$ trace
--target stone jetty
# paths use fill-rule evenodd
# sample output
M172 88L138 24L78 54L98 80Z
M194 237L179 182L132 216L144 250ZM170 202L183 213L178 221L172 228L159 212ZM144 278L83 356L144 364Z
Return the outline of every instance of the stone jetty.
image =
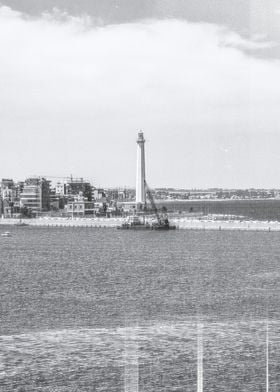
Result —
M265 221L243 220L221 220L176 218L169 221L179 229L194 230L229 230L252 231L280 231L280 222L276 221ZM47 218L21 219L23 220L7 218L5 219L0 219L0 225L11 225L28 224L29 226L46 227L78 227L101 228L114 228L122 224L126 218L70 218L48 217Z

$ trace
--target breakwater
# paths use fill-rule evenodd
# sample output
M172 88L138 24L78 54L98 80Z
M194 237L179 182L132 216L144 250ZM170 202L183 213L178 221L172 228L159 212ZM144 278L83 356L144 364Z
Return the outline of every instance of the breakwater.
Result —
M59 218L50 217L46 218L22 219L19 223L19 219L10 219L8 218L0 220L0 224L5 225L14 225L27 224L28 226L49 227L90 227L94 228L111 227L116 227L124 222L126 220L123 218L75 218L71 219L67 218Z
M179 229L192 230L230 230L253 231L280 231L280 221L265 221L243 220L222 220L200 219L174 218L169 221ZM117 217L119 218L76 218L72 219L64 218L53 218L24 219L20 221L17 219L0 219L0 225L13 225L26 224L30 226L47 227L78 227L101 228L114 228L122 224L125 220L125 218Z
M266 221L236 220L199 220L179 219L175 219L171 222L176 225L176 227L180 229L199 230L229 230L252 231L280 231L280 222L276 221Z

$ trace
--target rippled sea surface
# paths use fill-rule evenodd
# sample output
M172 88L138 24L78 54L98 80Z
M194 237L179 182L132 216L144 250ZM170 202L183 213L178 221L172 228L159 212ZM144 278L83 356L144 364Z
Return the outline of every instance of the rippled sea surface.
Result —
M279 233L212 231L136 232L110 229L10 227L0 231L11 230L12 237L0 238L0 322L0 391L32 392L117 391L134 391L133 378L139 378L139 391L196 391L197 347L197 324L202 324L204 360L204 391L252 392L265 391L266 363L266 319L269 329L270 391L280 391L280 248Z

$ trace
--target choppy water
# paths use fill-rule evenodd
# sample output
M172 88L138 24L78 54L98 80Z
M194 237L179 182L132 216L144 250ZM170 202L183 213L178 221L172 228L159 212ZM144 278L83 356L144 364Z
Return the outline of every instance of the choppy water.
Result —
M204 361L204 391L265 391L265 320L269 318L270 360L270 391L280 391L279 343L280 319L280 249L278 233L245 232L178 231L162 233L154 232L124 232L110 229L13 227L9 229L14 236L0 240L1 267L0 272L1 319L0 332L0 391L64 391L125 391L125 366L131 366L131 360L136 361L139 375L139 391L196 391L196 346L197 322L203 323Z

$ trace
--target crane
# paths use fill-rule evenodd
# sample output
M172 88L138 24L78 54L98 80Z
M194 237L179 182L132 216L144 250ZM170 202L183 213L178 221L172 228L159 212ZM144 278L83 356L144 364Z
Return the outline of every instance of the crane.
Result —
M147 195L152 207L152 209L154 212L156 216L158 223L161 224L160 216L159 215L158 210L154 201L154 199L152 195L151 191L147 184L146 180L144 180L144 182L146 190Z
M144 229L153 230L169 230L176 229L176 225L170 225L167 216L160 216L159 212L156 206L152 193L145 180L144 179L144 184L146 193L150 202L152 209L156 216L156 222L149 223L145 221L145 215L144 217L144 221L141 221L138 216L134 214L130 217L133 220L129 220L116 228L121 229L125 229L140 230ZM137 213L142 215L143 211ZM144 210L146 212L146 204Z
M157 225L160 227L169 228L169 222L167 216L166 216L163 218L160 217L159 213L157 208L152 194L150 189L147 184L146 179L144 182L146 188L146 192L149 200L151 204L153 210L156 216L157 221Z

